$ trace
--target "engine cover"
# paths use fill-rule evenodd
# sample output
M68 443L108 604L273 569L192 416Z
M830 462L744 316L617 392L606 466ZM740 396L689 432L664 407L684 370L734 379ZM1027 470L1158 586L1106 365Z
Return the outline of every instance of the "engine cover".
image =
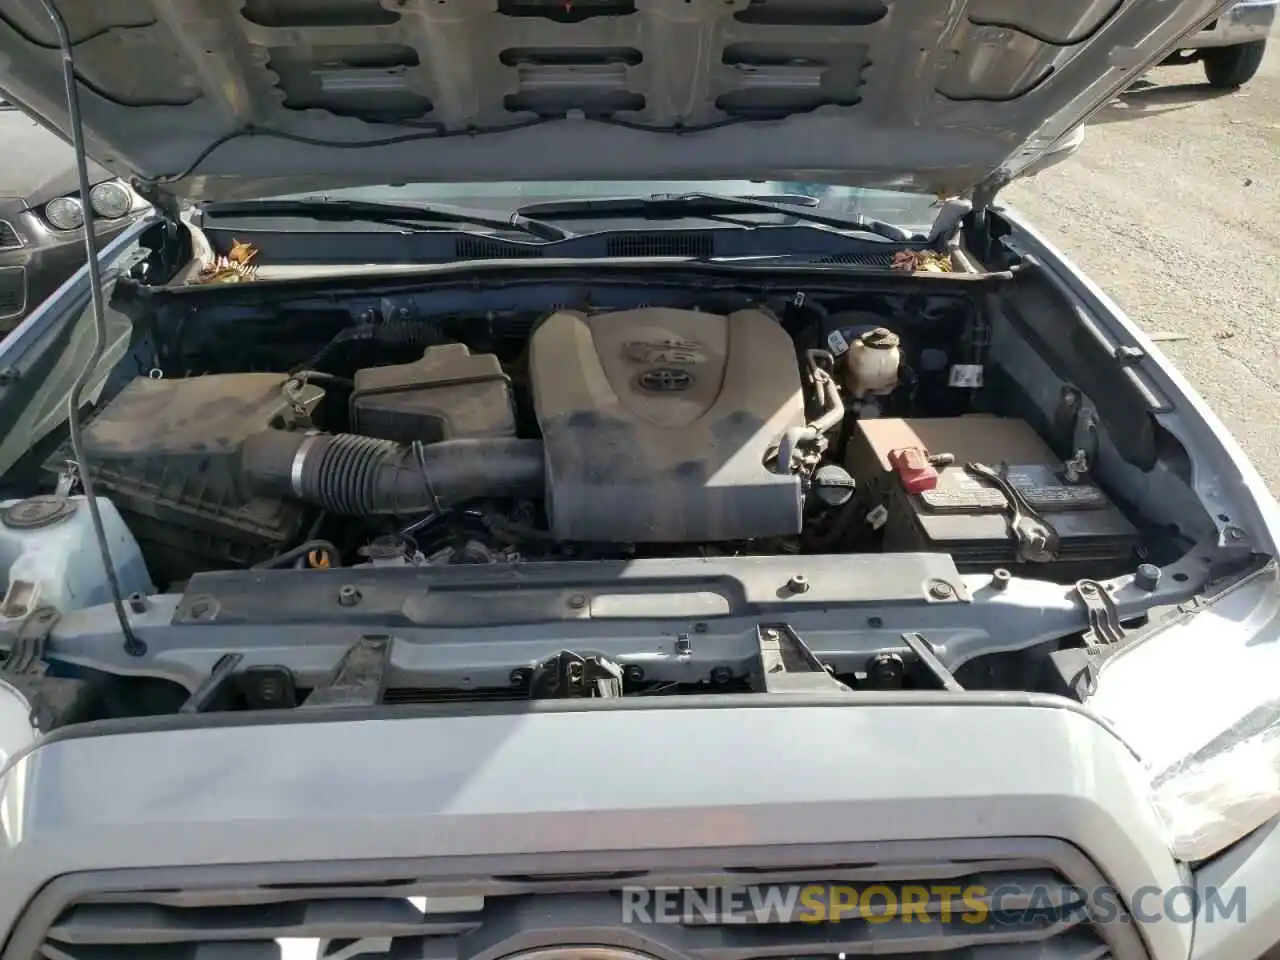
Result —
M714 542L797 535L802 525L802 495L799 477L771 472L763 461L787 429L804 424L804 405L798 364L791 339L772 316L754 309L725 315L661 308L593 314L559 311L539 324L530 343L529 369L534 405L545 446L547 505L552 533L561 540L618 543Z

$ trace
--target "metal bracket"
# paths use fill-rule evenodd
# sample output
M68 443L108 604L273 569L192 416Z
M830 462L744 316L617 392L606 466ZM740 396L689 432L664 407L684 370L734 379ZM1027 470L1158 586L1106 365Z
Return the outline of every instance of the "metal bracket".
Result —
M901 635L903 642L908 646L918 659L933 675L945 691L962 692L964 689L951 672L938 658L931 643L921 634L916 632L906 632Z
M756 635L760 659L760 672L755 684L757 691L767 693L817 693L852 692L850 687L836 679L789 624L757 624Z
M11 676L43 676L47 671L48 666L44 659L45 646L52 630L59 619L57 611L51 607L42 607L34 610L22 621L9 651L9 655L0 668L0 674Z
M1096 648L1099 644L1112 645L1121 642L1125 635L1114 600L1101 584L1096 581L1087 579L1078 581L1075 585L1075 592L1085 605L1088 619L1088 627L1083 636L1087 646Z
M1122 344L1116 346L1114 352L1115 359L1123 366L1130 366L1145 358L1146 354L1142 349L1135 346Z
M1067 449L1073 458L1083 453L1085 460L1091 465L1097 463L1099 450L1098 421L1096 411L1086 403L1082 392L1075 386L1068 384L1063 387L1053 414L1053 431L1057 444Z
M529 693L531 699L595 698L613 698L623 696L623 669L618 663L598 655L584 655L565 650L536 665L530 680Z
M199 713L207 711L225 690L243 659L243 655L238 653L230 653L224 655L216 662L208 675L197 687L179 709L180 713Z
M380 704L386 691L386 672L395 638L384 635L363 637L345 652L334 671L324 683L314 688L299 709L343 707L366 707Z
M92 681L82 678L50 676L44 655L48 638L61 615L52 607L37 607L20 624L6 660L0 668L0 677L19 692L28 703L30 724L43 734L71 723L78 723L92 718L96 699Z
M1078 449L1071 458L1064 463L1064 472L1063 479L1069 484L1078 484L1087 481L1091 466L1087 453L1084 449Z
M1088 664L1075 685L1077 697L1083 702L1096 688L1099 668L1112 653L1126 635L1120 621L1118 610L1112 598L1097 580L1079 580L1075 586L1075 591L1086 607L1088 626L1082 635Z
M58 473L56 481L55 494L62 497L70 496L78 490L80 483L79 466L75 460L66 460L62 469Z

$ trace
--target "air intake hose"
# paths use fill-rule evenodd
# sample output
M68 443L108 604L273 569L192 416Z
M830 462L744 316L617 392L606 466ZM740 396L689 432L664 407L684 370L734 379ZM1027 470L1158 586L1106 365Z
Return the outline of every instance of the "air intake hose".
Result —
M443 510L467 500L479 498L541 498L545 485L542 441L508 438L462 439L426 444L406 444L348 434L304 434L270 429L248 436L241 451L241 472L248 486L258 494L296 499L317 505L334 514L361 516L418 514Z

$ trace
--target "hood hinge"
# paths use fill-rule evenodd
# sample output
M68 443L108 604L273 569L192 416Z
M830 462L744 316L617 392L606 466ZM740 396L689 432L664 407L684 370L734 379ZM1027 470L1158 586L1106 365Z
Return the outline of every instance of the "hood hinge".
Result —
M928 239L929 247L938 250L953 250L959 246L960 233L964 220L974 209L974 205L968 198L954 197L943 200L932 226Z
M958 242L958 234L966 218L977 227L979 236L975 239L980 244L989 242L989 238L983 239L986 233L987 212L995 203L998 193L1011 179L998 176L987 179L975 187L970 199L972 209L961 217L961 223L957 224L956 242Z
M985 213L988 208L994 205L999 191L1009 184L1013 179L1005 175L1000 175L984 181L975 187L972 195L973 211L979 214Z
M163 191L155 181L135 179L131 182L132 189L174 225L180 223L180 202L178 197L170 193Z

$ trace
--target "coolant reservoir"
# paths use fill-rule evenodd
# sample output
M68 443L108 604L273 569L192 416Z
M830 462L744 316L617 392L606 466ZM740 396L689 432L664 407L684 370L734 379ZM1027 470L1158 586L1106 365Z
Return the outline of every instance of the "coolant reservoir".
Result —
M0 572L3 576L5 589L0 606L0 622L19 619L38 606L49 606L64 612L110 602L111 592L95 537L88 505L84 497L42 496L0 503ZM98 507L123 595L154 592L140 549L112 502L98 497Z
M898 373L901 360L900 343L898 336L885 328L877 328L864 333L852 342L845 356L846 372L845 385L855 399L890 394L898 386Z

